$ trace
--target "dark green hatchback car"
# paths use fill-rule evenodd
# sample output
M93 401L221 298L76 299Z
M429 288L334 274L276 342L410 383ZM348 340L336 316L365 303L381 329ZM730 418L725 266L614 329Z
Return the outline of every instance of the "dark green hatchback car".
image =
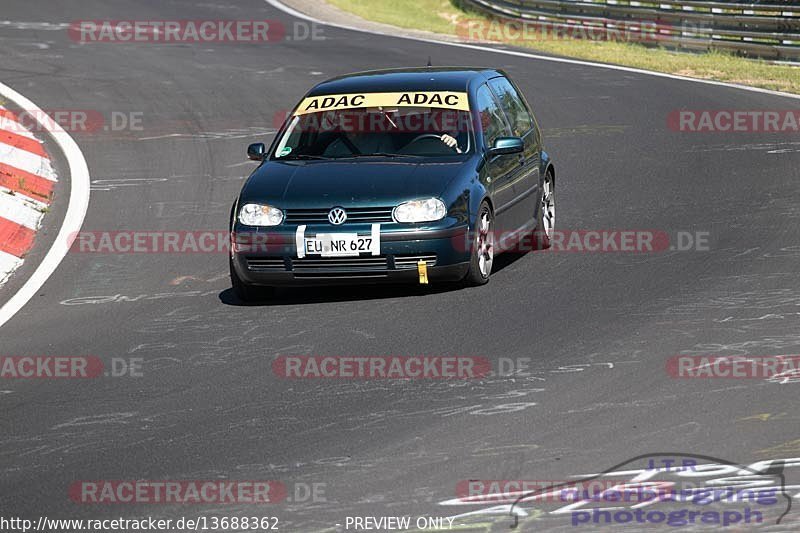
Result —
M527 236L535 248L548 247L555 220L555 169L542 144L541 132L525 98L504 72L490 68L424 68L365 72L332 79L313 87L287 118L269 149L262 143L250 145L248 156L262 163L248 179L233 206L230 223L233 244L230 259L231 283L242 300L262 299L274 286L293 285L458 281L472 286L488 282L495 255L512 248Z

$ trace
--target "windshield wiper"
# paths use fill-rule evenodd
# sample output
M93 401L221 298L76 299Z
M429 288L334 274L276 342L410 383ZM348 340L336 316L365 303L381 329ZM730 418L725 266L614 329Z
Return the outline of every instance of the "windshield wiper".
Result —
M330 157L314 155L304 154L294 154L287 156L276 159L279 161L292 160L327 160L331 159Z
M399 158L418 158L423 156L411 154L388 153L386 152L378 152L376 153L357 154L353 154L346 156L336 157L336 159L362 158L363 157L376 157Z

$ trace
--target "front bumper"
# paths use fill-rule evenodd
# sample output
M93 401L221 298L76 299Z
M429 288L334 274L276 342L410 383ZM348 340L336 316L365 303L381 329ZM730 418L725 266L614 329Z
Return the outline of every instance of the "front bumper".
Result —
M370 283L419 283L418 263L422 261L426 262L428 279L432 281L456 281L462 279L468 271L470 256L467 244L468 230L467 225L454 225L443 227L410 228L395 224L380 226L380 251L378 255L368 253L350 257L298 256L297 239L297 226L282 226L277 230L270 228L255 229L239 226L234 227L234 245L232 249L233 267L241 280L249 284L266 286L355 284ZM345 226L307 226L304 235L341 232L370 235L372 227L366 223Z

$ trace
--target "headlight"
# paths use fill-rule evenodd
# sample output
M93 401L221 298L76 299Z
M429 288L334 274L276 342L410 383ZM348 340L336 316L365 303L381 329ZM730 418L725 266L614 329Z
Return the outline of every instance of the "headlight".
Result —
M253 204L245 204L241 209L239 215L239 220L242 224L250 226L276 226L282 223L284 218L283 210L267 205Z
M434 198L418 200L408 202L401 204L395 208L393 215L395 220L402 223L411 223L433 221L439 220L445 217L447 210L445 205L440 199Z

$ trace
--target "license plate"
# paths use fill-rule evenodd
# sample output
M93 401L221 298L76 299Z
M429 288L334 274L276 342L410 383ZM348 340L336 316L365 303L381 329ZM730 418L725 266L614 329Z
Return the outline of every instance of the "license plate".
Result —
M324 257L341 257L358 256L363 253L369 253L373 252L377 244L371 236L359 236L358 234L342 233L335 234L318 234L312 238L304 238L304 245L305 255L318 255Z

